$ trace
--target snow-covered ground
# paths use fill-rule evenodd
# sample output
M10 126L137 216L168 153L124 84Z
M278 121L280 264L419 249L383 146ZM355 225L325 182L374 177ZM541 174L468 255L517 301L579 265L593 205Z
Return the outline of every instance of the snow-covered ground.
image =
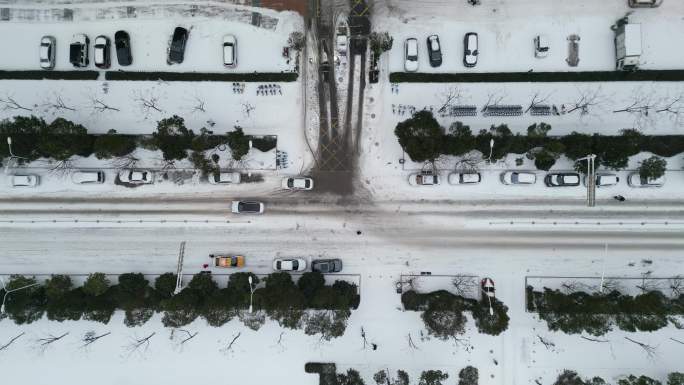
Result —
M130 34L133 62L131 66L120 67L116 59L116 53L112 51L112 70L139 71L182 71L231 73L238 72L270 72L293 71L295 63L281 55L291 32L304 30L300 15L289 12L278 13L264 10L277 16L277 25L273 30L250 25L248 20L226 20L221 17L194 17L162 12L133 18L119 18L100 20L80 20L76 22L31 21L17 22L0 22L0 34L14 38L0 40L0 51L5 53L0 60L0 68L4 70L39 70L38 49L41 37L47 35L55 36L57 43L55 70L75 70L69 62L69 45L74 34L85 33L91 40L91 55L95 36L106 35L113 41L115 31L126 30ZM169 42L175 26L182 26L189 30L189 37L186 46L184 63L172 66L166 63ZM223 37L226 33L234 35L237 40L237 67L229 69L223 66L222 47ZM239 9L228 5L227 14L236 14ZM89 69L95 69L91 56ZM163 10L164 6L155 8Z
M666 1L661 7L653 9L630 9L626 0L606 0L599 2L583 0L569 2L561 0L486 1L481 6L471 7L464 1L433 0L418 3L402 0L381 0L374 4L373 29L380 31L388 31L394 38L393 48L390 52L390 71L404 71L404 40L410 37L417 38L419 43L419 72L497 72L613 70L615 66L614 32L609 28L629 11L634 11L630 16L630 22L642 24L642 69L681 69L684 58L684 52L672 49L672 41L684 38L684 27L679 16L684 12L684 3L677 1ZM463 64L463 39L466 32L477 32L479 39L479 56L477 65L473 68L466 68ZM432 34L439 34L443 56L442 67L432 68L428 63L426 37ZM569 51L567 37L572 34L579 34L579 65L571 68L565 61ZM540 59L534 58L533 39L540 34L548 35L551 49L547 58Z

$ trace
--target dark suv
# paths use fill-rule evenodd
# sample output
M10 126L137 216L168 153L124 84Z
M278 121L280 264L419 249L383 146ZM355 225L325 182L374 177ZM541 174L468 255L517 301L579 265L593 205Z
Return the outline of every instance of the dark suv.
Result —
M184 53L186 44L188 37L188 31L184 28L180 27L176 27L174 31L169 49L167 61L168 64L179 64L183 62L184 58Z
M311 265L312 271L315 272L319 272L324 274L329 273L334 273L342 271L342 261L339 259L322 259L320 260L314 260Z
M120 30L115 33L115 45L116 53L119 65L123 66L127 66L132 64L132 57L130 43L130 39L129 35L126 31Z
M430 35L427 39L427 43L429 62L432 67L439 67L442 63L442 58L441 47L438 35Z

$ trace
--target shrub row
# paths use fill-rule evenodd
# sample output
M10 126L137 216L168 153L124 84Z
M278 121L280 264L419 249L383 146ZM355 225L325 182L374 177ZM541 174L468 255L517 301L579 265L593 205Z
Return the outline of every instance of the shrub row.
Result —
M553 385L606 385L607 383L602 377L594 377L590 379L582 379L577 372L570 370L565 370L560 373ZM643 375L638 377L633 375L628 376L618 380L617 385L663 385L660 381L654 379ZM668 373L667 381L667 385L684 385L684 373L676 372Z
M99 73L98 71L56 71L33 70L29 71L0 71L0 80L45 80L43 79L52 80L97 80Z
M160 149L165 160L172 161L187 158L189 151L193 151L192 163L206 174L217 169L218 155L212 158L213 163L206 158L203 152L221 145L229 145L233 160L240 160L249 150L250 136L245 135L240 127L225 135L214 135L203 127L198 135L186 127L183 118L175 115L158 122L156 131L151 137L146 135L122 135L113 130L104 135L89 134L84 126L59 117L49 124L36 116L24 117L20 116L0 121L0 139L4 143L9 135L12 139L13 153L30 161L43 157L61 161L67 160L73 156L89 156L94 153L99 160L125 156L132 152L139 146L150 149ZM273 136L253 138L253 145L264 152L276 147L277 137ZM9 156L8 146L0 146L0 158Z
M190 82L201 81L242 82L295 82L299 75L295 72L267 73L211 73L189 72L139 72L117 71L109 71L105 73L105 79L115 81L121 80L128 81L155 81L159 80L166 81L186 81Z
M551 330L559 330L571 334L578 334L584 332L598 336L609 332L614 326L622 330L631 332L640 331L654 331L666 326L671 322L677 322L671 316L678 315L684 315L684 294L672 299L668 298L660 291L650 291L634 296L624 295L617 291L612 291L604 294L600 293L575 292L568 294L547 288L540 292L529 285L526 289L527 309L531 312L537 312Z
M19 325L40 320L45 313L48 319L58 321L82 319L108 323L115 310L124 310L126 326L136 326L144 324L156 312L163 312L162 323L168 327L181 327L202 316L211 326L221 326L236 316L245 317L250 303L250 286L248 280L251 275L255 286L259 284L259 278L250 273L243 272L230 275L227 287L220 289L209 273L196 274L179 294L173 295L176 284L176 274L166 273L156 278L153 287L141 273L122 274L118 278L118 284L112 285L103 273L91 274L83 286L73 287L70 276L54 275L43 284L17 291L8 296L6 302L6 316ZM276 320L283 326L291 328L306 327L307 334L321 333L328 338L343 334L350 309L358 308L359 298L356 286L345 281L337 281L332 285L325 285L323 276L319 273L304 273L296 284L288 273L274 273L265 278L265 284L254 291L253 300L256 317L262 312ZM12 276L7 286L9 290L36 283L36 279L22 276ZM307 310L319 310L305 316ZM0 298L6 293L0 289Z
M459 122L455 122L446 130L440 126L430 111L417 111L411 118L397 124L395 133L403 149L412 160L418 162L433 160L442 155L460 156L476 150L487 156L490 152L490 141L495 140L491 155L494 160L503 158L508 154L526 154L535 160L535 165L541 170L549 170L562 153L573 161L592 153L597 155L597 164L613 169L621 169L627 166L629 157L646 150L660 156L669 157L684 152L684 135L668 135L646 136L635 130L625 130L619 135L582 134L576 132L563 136L550 136L551 125L540 123L529 126L527 135L515 134L504 124L481 130L475 136L469 127Z
M684 70L641 70L636 72L618 71L587 71L565 72L508 72L486 73L417 73L396 72L390 73L389 80L394 83L491 83L518 82L602 82L633 81L684 81Z
M493 298L490 303L495 314L489 315L489 301L484 298L480 301L456 295L444 290L435 291L425 294L410 290L403 293L401 297L402 303L406 310L417 311L423 311L422 318L430 334L442 339L448 339L465 332L466 317L463 312L470 312L475 321L478 330L482 333L493 335L497 335L507 329L509 320L507 313L508 308L497 299Z

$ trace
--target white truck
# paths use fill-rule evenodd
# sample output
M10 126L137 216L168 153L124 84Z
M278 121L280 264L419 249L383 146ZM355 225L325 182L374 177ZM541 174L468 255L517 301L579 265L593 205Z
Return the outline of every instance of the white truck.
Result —
M629 71L634 71L638 69L642 52L641 29L641 25L637 24L625 23L616 27L615 34L616 64L616 70Z

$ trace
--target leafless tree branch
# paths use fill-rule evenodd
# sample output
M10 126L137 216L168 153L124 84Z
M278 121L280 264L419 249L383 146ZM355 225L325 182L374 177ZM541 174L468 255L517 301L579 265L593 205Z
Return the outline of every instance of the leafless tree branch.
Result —
M623 337L627 340L641 347L644 351L649 359L652 359L656 357L657 353L656 347L634 340L628 337Z
M452 285L454 286L456 294L465 297L469 297L472 293L473 289L477 287L477 284L474 277L465 275L457 274L452 279Z
M412 339L412 337L410 333L408 333L407 338L409 348L417 350L420 350L415 344Z
M8 347L14 343L14 342L25 334L25 332L23 332L18 335L14 337L8 342L0 347L0 351L7 349Z
M459 103L461 99L462 95L460 88L456 87L448 87L442 94L442 100L444 101L442 105L438 108L437 113L444 114L447 110L447 109L454 105L454 103Z
M222 354L223 353L227 353L232 352L232 348L237 339L241 336L241 332L238 332L232 339L228 345L227 343L227 346L221 349Z
M92 344L101 338L102 338L111 334L111 332L108 332L104 334L97 336L94 331L90 331L86 333L82 339L83 340L81 341L85 343L80 347L85 348Z
M6 95L5 98L0 98L0 103L4 104L3 105L3 110L19 110L32 111L32 108L25 107L15 100L12 96Z
M584 336L580 336L580 338L593 342L606 343L610 342L608 341L610 340L602 340L588 337Z
M125 347L127 352L129 356L136 352L139 352L143 354L147 352L150 344L150 340L156 333L155 331L146 337L142 338L133 338L131 342Z

